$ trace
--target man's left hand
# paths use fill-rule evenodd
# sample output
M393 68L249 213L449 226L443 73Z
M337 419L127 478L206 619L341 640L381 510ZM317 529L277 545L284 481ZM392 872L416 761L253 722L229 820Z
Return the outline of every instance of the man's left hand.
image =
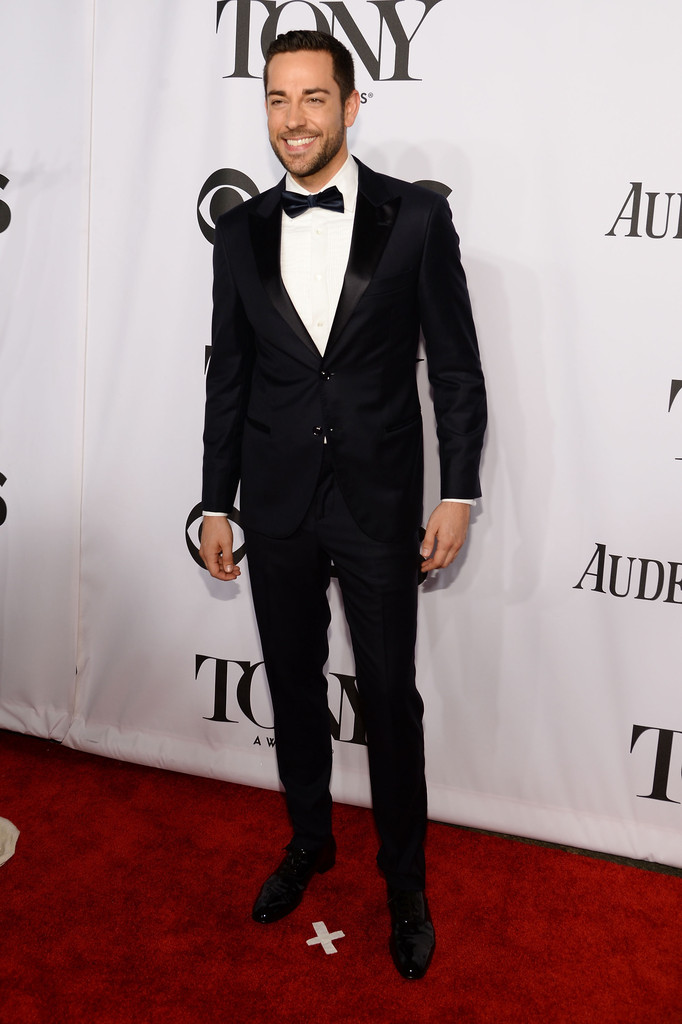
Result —
M451 564L463 545L467 534L470 516L470 505L462 502L441 502L434 510L429 518L421 548L421 552L425 559L421 566L421 571L425 573L431 570L443 568Z

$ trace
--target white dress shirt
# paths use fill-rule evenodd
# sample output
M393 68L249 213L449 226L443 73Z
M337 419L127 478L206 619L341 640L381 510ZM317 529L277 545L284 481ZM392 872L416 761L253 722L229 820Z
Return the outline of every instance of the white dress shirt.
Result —
M293 219L282 213L281 249L280 254L282 280L296 310L320 352L324 354L341 291L349 257L358 186L358 166L350 155L343 166L323 188L337 187L343 196L344 213L314 207ZM311 194L287 173L285 189L305 195Z
M356 161L349 155L343 166L331 180L325 184L324 189L336 186L344 198L344 213L315 206L294 218L282 212L281 246L280 251L281 274L284 285L299 316L321 354L324 354L342 288L350 251L358 188L358 167ZM285 186L287 190L306 195L311 194L287 173ZM443 501L457 501L473 505L472 499L444 498ZM225 515L226 513L204 511L203 515Z

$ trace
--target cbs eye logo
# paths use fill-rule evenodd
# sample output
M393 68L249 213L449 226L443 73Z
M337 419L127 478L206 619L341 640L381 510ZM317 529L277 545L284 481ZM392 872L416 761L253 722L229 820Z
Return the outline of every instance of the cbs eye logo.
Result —
M453 190L447 185L437 180L425 179L414 181L414 184L426 188L443 196L447 201Z
M260 194L258 187L245 173L233 168L223 168L212 173L202 187L197 200L197 218L201 232L209 243L213 245L215 234L215 224L221 215L245 201ZM414 183L429 189L441 195L447 199L453 190L444 183L424 178Z
M7 516L7 506L5 502L1 496L0 498L0 526L2 526L6 520ZM4 485L6 481L6 477L0 472L0 487Z
M6 202L0 200L0 233L4 232L9 226L11 219L11 212L10 208ZM0 175L0 189L4 189L9 182L8 178L1 174Z
M185 538L188 551L192 558L199 567L207 571L199 552L199 548L201 541L201 527L203 516L201 502L190 511L185 524ZM241 517L238 509L233 507L228 517L233 528L234 540L234 546L233 553L235 564L239 564L244 557L246 549L241 528Z
M215 232L214 226L219 216L245 201L258 195L260 191L255 184L246 174L235 169L228 168L218 170L211 174L202 187L197 202L197 216L200 229L207 240L213 245ZM201 211L204 205L205 212Z

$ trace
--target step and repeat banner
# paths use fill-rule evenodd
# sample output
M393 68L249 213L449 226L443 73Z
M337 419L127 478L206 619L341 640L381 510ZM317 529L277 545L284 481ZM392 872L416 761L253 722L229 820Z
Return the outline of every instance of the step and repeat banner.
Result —
M0 7L0 727L63 739L73 712L76 661L86 315L92 48L92 0L73 0L58 6L40 0L5 0Z
M97 0L63 3L58 17L38 0L4 5L1 21L0 249L2 301L0 504L3 602L0 725L60 739L85 751L267 787L277 787L272 715L251 604L238 505L232 512L243 577L227 586L211 579L197 559L204 376L210 352L211 243L216 216L272 185L282 174L267 141L262 84L263 49L278 32L297 27L329 30L354 52L362 109L350 136L351 151L374 169L436 188L448 197L461 238L489 390L491 417L483 464L483 490L465 549L455 565L420 587L418 675L425 702L430 814L439 819L682 866L682 719L677 682L682 616L682 343L682 184L677 107L682 10L676 2L601 4L440 0ZM335 581L328 679L337 799L369 803L366 750L350 647ZM437 448L425 373L420 363L427 454L426 507L438 501Z

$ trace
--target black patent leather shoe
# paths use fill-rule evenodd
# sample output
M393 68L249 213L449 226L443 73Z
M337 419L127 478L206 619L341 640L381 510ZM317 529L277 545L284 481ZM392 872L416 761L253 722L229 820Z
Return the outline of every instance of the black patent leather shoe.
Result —
M265 882L254 905L252 913L253 920L262 923L270 923L281 919L294 910L301 901L307 885L315 873L323 873L332 868L335 862L336 848L335 840L331 837L323 847L313 851L309 851L288 845L286 855L277 869Z
M389 943L390 951L397 970L405 978L411 980L422 978L428 969L435 947L435 933L424 891L412 891L388 888L388 905L391 913L392 931Z

